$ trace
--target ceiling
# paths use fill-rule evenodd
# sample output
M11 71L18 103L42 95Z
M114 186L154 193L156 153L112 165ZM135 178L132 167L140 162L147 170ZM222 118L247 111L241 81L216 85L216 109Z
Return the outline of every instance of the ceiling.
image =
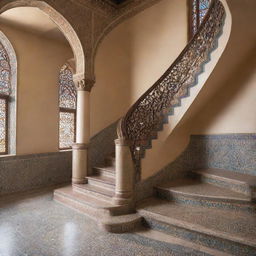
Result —
M15 28L20 29L51 39L63 42L63 43L67 43L67 41L63 34L59 29L55 23L44 13L37 8L33 7L18 7L9 10L5 12L0 15L0 23L3 24L14 27Z
M68 44L67 40L54 22L43 12L37 8L33 7L18 7L6 11L0 15L0 24L8 25L14 28L19 29L45 37L51 39L59 41ZM120 4L128 0L104 0L106 1L110 1L116 4Z

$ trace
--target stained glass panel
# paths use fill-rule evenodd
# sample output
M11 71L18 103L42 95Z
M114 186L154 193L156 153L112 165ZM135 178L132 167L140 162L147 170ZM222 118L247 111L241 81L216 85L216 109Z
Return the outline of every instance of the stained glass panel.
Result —
M11 91L10 81L11 77L11 69L8 55L5 49L1 43L0 44L0 94L2 94L9 95Z
M6 121L7 123L6 116L6 100L4 99L0 99L0 153L5 153L6 151L7 144L6 139Z
M75 141L75 113L69 112L60 112L59 115L59 147L62 149L70 148Z
M73 80L73 75L72 71L69 67L68 65L64 65L61 69L60 71L59 80L59 107L62 108L72 109L76 109L76 95L77 95L75 87Z

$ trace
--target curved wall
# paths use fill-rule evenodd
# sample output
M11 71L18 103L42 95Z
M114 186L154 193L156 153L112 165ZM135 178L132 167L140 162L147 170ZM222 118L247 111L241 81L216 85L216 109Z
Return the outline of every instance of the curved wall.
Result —
M163 0L124 22L112 31L104 40L100 46L97 54L95 63L96 77L96 84L91 93L91 135L95 134L124 115L132 104L137 100L142 93L154 84L154 83L172 63L187 43L187 0Z
M256 117L255 113L256 103L256 31L255 27L256 21L256 17L255 13L256 7L256 1L246 0L227 0L232 15L233 23L230 40L226 49L220 61L199 97L187 115L186 124L191 126L191 133L196 134L212 134L235 133L256 133Z
M254 26L256 19L254 12L256 6L256 2L248 0L244 1L240 0L236 1L226 0L232 16L232 28L229 40L226 48L218 63L197 97L179 123L168 137L163 136L161 146L157 148L154 141L152 150L147 152L146 158L143 161L144 166L143 171L143 179L151 176L171 162L175 160L186 147L189 141L191 134L204 134L208 135L213 134L236 133L256 133L256 127L255 106L256 98L256 55L255 57L256 33ZM161 140L161 133L159 136Z

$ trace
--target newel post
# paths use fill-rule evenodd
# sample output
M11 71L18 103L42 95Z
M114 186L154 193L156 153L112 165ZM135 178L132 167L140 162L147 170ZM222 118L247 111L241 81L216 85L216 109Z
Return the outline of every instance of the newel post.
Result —
M95 82L93 79L87 79L82 75L77 74L73 76L74 82L76 86L77 92L77 105L76 128L76 142L73 146L72 163L72 184L81 184L86 183L86 177L88 173L88 152L90 137L90 92Z
M134 187L135 173L134 166L130 150L130 141L123 138L118 138L120 139L115 140L116 167L116 186L115 190L114 203L120 205L130 204L133 202L134 194Z

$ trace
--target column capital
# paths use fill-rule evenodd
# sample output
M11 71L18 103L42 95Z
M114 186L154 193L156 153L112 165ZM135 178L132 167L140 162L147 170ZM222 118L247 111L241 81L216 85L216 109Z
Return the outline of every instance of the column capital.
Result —
M86 78L85 79L84 74L77 74L73 75L73 78L77 91L86 91L90 92L95 83L95 79L90 78Z

